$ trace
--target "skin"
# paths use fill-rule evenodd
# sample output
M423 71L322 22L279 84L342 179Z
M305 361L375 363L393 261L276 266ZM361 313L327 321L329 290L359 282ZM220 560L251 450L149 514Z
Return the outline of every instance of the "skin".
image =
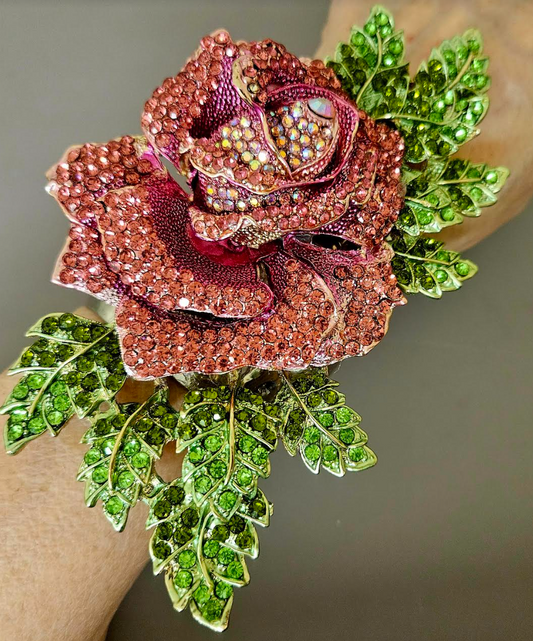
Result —
M57 439L40 437L16 457L5 457L0 468L0 488L3 517L0 522L3 551L0 561L0 619L2 623L1 639L56 641L102 641L115 611L147 561L147 545L150 533L145 531L146 506L141 504L131 511L126 531L114 535L102 514L84 507L81 484L74 482L82 451L78 443L86 427L83 421L73 420ZM533 44L528 36L533 10L531 3L515 2L497 3L490 1L457 2L389 0L388 7L406 31L407 57L415 68L435 44L475 24L485 36L486 50L492 59L492 107L482 125L483 137L467 144L461 157L510 167L511 171L502 203L488 209L480 220L470 220L446 231L445 237L454 249L462 250L476 243L522 210L532 194L533 184L528 175L533 157L530 142L533 126L530 115L533 101ZM364 24L372 3L349 0L333 0L317 57L322 58L333 51L338 41L347 39L351 24ZM157 468L164 479L174 478L180 474L181 460L167 450ZM143 400L151 393L146 384L131 384L121 394L121 400ZM5 399L13 385L13 380L4 374L0 378L0 396ZM178 407L182 391L176 385L172 392L173 403ZM80 315L95 318L92 312L82 308ZM78 553L78 546L83 546L83 554Z

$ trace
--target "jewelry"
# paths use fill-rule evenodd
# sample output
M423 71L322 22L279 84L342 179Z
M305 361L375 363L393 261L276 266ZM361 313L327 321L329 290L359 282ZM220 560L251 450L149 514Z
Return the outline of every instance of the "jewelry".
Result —
M405 294L420 293L435 298L458 288L477 271L475 266L431 235L494 203L509 171L450 157L476 134L488 107L487 61L478 32L472 30L437 47L412 79L403 58L404 40L386 9L375 7L363 29L356 29L327 62L300 60L274 41L234 42L224 30L207 37L181 72L161 83L144 106L141 135L72 147L48 173L48 189L70 220L69 237L54 271L53 282L89 293L107 305L108 322L96 322L68 313L49 314L27 332L36 341L24 351L9 373L22 375L0 410L8 415L5 436L6 450L12 454L46 431L56 436L74 414L90 421L82 441L88 446L79 471L88 507L100 502L114 529L123 530L131 507L141 500L149 504L150 552L155 574L163 573L175 609L189 608L197 620L215 630L226 629L235 588L249 583L246 559L258 556L257 525L268 526L273 509L257 482L270 474L269 457L279 440L315 474L323 469L335 475L366 469L377 462L358 417L328 374L328 367L350 356L363 356L384 338L393 309L406 302ZM184 454L181 477L167 483L158 476L155 464L170 441ZM153 394L143 403L119 402L116 397L127 378L153 381ZM169 403L168 384L171 376L189 388L179 411ZM185 177L190 189L187 194L167 171L163 158Z

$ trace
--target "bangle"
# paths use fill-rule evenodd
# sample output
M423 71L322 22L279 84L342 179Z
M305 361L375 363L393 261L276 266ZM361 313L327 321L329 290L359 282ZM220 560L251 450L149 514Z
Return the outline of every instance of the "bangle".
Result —
M83 441L87 446L78 474L89 507L99 504L117 532L125 527L130 508L141 500L149 505L150 553L155 574L163 573L174 608L189 608L197 621L219 631L227 627L235 589L250 581L245 557L257 558L259 548L256 526L268 526L273 508L257 483L270 474L270 455L279 440L315 474L323 469L337 476L371 467L376 461L360 419L329 375L332 366L348 357L365 355L384 338L394 308L407 303L406 295L420 293L435 298L457 289L477 271L474 263L445 248L437 233L494 203L509 171L455 157L460 146L473 138L488 107L489 78L480 35L474 29L441 44L411 77L403 56L404 42L388 11L376 6L362 30L357 28L326 62L298 59L275 41L236 42L223 30L206 37L182 71L162 83L145 104L141 135L72 147L48 173L48 189L70 221L69 236L53 273L53 282L94 295L103 323L67 313L48 314L27 332L35 339L9 371L21 376L0 410L7 415L5 449L13 455L46 431L55 437L74 414L89 421ZM170 441L184 456L181 476L167 483L157 474L157 461ZM116 397L128 377L153 382L153 392L144 403L122 402ZM188 388L181 409L173 408L167 396L173 379ZM180 187L172 172L184 176L189 189Z

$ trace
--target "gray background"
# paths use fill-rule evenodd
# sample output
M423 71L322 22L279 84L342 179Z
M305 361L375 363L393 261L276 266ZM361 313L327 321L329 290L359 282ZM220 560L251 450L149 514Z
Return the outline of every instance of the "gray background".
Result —
M345 362L338 374L343 390L364 418L364 425L381 460L375 469L339 480L324 473L314 478L299 461L280 451L273 458L273 476L262 485L276 508L271 528L260 532L263 553L250 565L252 584L237 593L227 640L329 639L383 641L533 639L532 414L531 274L533 270L533 213L531 209L468 254L481 268L476 279L439 302L412 297L408 306L395 312L388 337L369 357ZM328 9L326 1L225 1L20 2L0 2L0 91L2 122L0 179L2 332L1 358L6 365L24 345L23 330L46 312L73 309L85 297L48 284L49 274L68 227L56 204L43 192L43 173L72 143L104 140L139 130L139 113L146 98L161 79L176 72L204 34L220 26L230 27L234 37L252 39L270 36L288 45L298 55L314 52ZM148 568L131 591L111 624L108 641L212 639L214 634L196 625L187 613L173 613L161 578L153 579Z

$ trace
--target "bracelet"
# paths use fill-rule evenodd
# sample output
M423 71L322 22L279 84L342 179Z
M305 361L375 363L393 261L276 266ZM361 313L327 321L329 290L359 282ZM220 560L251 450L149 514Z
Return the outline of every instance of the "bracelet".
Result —
M5 431L6 452L14 454L46 431L56 437L73 415L89 420L83 441L87 446L77 478L84 483L87 506L100 505L116 531L124 529L130 509L140 500L149 504L150 552L155 575L162 572L175 610L188 608L197 621L219 632L227 627L235 589L250 581L245 557L257 558L259 547L256 526L268 526L273 507L257 484L271 473L269 457L279 441L315 474L323 469L337 476L371 467L377 462L357 415L329 375L332 366L348 357L365 355L384 338L393 309L406 303L406 294L420 293L433 298L457 289L477 272L474 264L446 247L436 234L493 204L508 175L507 169L456 158L460 146L474 137L488 108L488 62L479 33L471 30L439 45L412 78L403 57L404 40L387 9L375 7L363 29L353 28L349 42L339 44L333 58L323 61L298 59L275 41L234 42L224 30L205 37L182 71L161 83L143 107L141 135L71 147L48 173L48 189L70 221L69 236L52 275L55 283L91 294L98 301L101 323L68 313L48 314L27 332L35 339L9 371L21 376L0 410L8 416ZM184 456L181 476L167 483L158 475L156 465L165 445L172 442ZM153 382L152 394L144 403L123 402L116 398L128 377ZM168 392L173 379L188 388L180 410L171 405ZM173 174L184 176L189 189L182 188Z

